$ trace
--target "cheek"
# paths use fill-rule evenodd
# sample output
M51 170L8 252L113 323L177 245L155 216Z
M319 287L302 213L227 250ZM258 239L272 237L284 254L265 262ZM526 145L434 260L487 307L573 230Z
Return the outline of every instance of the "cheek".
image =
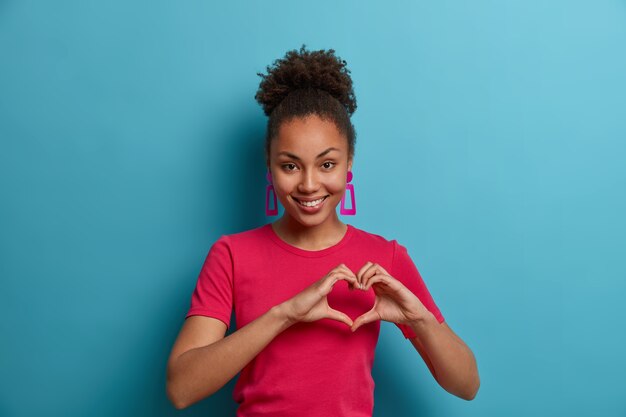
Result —
M287 179L281 178L280 180L276 181L274 181L273 185L275 191L279 197L285 196L287 194L291 193L291 192L296 185Z
M284 185L282 186L275 183L273 185L275 193L276 193L279 198L281 198L287 193L285 189L284 190Z
M336 181L330 182L326 184L326 190L330 193L336 196L342 193L345 189L345 183L340 180Z

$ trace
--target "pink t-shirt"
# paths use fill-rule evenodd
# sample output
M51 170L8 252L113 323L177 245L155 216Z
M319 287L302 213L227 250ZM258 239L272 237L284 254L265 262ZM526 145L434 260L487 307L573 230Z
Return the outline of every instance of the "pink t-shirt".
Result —
M283 241L268 223L260 227L239 233L221 236L212 246L201 269L186 317L200 315L219 319L228 325L234 307L237 330L254 320L274 306L284 302L327 274L342 262L356 274L367 261L379 264L415 294L441 324L444 319L404 246L350 225L341 241L331 247L316 251L300 249ZM346 324L330 319L322 319L315 322L296 323L273 339L241 372L233 392L233 398L238 404L237 417L280 416L337 417L371 417L373 412L374 381L371 374L381 321L365 324L353 333ZM372 288L366 291L348 289L347 281L339 280L327 297L329 305L355 319L373 306L375 295ZM406 338L416 337L414 331L408 326L396 324Z

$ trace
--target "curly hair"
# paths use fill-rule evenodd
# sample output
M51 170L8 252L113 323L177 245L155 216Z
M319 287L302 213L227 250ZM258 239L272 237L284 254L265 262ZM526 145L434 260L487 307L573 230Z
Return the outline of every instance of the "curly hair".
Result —
M276 59L272 66L267 66L267 74L257 73L262 79L255 97L256 101L262 106L265 114L269 117L267 127L265 142L266 162L269 167L271 141L277 136L281 124L295 117L303 117L314 114L325 120L332 120L342 134L346 136L348 142L349 158L353 157L355 152L356 132L350 118L357 106L350 73L346 66L346 62L335 55L334 49L314 51L306 51L304 43L299 51L295 50L288 51L283 59Z

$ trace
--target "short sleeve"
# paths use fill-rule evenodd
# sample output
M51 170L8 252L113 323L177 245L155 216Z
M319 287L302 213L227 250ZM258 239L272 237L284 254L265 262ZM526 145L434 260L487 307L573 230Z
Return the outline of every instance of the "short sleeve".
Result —
M232 310L233 288L233 265L231 249L229 243L228 237L224 234L211 247L200 272L191 299L190 307L185 318L195 315L206 316L216 318L224 322L228 328L230 324L230 319Z
M408 253L406 248L393 239L394 247L394 252L391 273L392 276L402 282L407 288L413 292L427 309L432 313L439 323L443 322L444 318L434 301L430 293L417 268ZM412 338L417 336L410 326L396 323L396 325L402 332L405 338Z

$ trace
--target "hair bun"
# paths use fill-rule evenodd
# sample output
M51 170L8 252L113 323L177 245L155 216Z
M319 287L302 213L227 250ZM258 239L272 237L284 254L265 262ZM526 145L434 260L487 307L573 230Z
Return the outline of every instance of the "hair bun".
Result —
M265 114L269 116L282 100L293 91L300 89L319 89L327 92L339 101L346 110L349 116L353 114L357 107L350 74L345 61L336 56L333 49L314 51L306 51L304 43L299 51L293 50L287 52L284 58L275 60L271 66L267 66L267 74L257 73L263 79L255 96L256 101L262 106Z

